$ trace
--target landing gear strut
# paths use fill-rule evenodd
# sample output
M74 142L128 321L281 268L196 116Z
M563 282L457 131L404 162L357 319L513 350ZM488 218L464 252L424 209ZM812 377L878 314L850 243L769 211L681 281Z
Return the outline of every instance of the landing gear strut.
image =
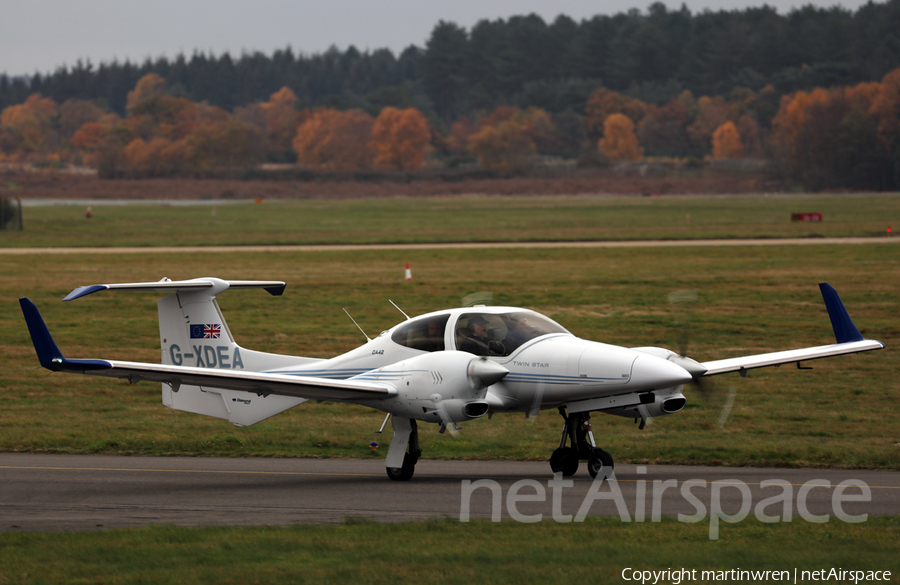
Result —
M559 447L552 453L550 460L551 469L555 474L560 472L567 477L572 476L577 472L580 460L588 460L588 470L592 478L606 479L613 473L614 463L610 454L594 444L589 412L568 414L565 407L559 407L559 411L564 420L564 424ZM571 446L567 446L566 442L570 442Z
M386 463L386 471L389 478L396 481L407 481L411 479L414 473L416 464L421 454L418 441L417 424L415 420L396 416L391 419L394 431ZM408 452L406 449L408 443ZM402 455L402 464L400 458Z

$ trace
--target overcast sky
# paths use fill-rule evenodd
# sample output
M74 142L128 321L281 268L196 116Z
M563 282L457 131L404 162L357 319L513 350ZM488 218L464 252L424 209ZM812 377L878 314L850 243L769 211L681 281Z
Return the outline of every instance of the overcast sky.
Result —
M289 46L297 53L322 53L333 44L343 51L351 44L362 50L389 48L396 54L411 44L423 46L438 20L452 21L468 29L479 20L503 18L535 12L550 23L562 12L578 21L599 14L615 14L635 8L645 11L653 0L355 0L20 0L0 0L0 71L13 75L51 72L62 65L74 65L79 58L97 64L114 60L140 62L149 57L188 55L198 51L219 55L228 51L234 58L245 52L261 51L266 54ZM688 0L684 3L693 12L741 9L768 4L783 14L800 5L840 6L853 11L867 2L860 0ZM681 7L681 1L663 1L672 11Z

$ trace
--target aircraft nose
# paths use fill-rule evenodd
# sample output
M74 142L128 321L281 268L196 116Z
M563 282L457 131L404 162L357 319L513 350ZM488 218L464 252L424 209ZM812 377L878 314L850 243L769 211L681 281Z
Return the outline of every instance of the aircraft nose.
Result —
M633 365L631 383L638 389L644 389L648 390L668 388L678 386L691 381L693 377L685 368L661 358L650 355L639 355Z

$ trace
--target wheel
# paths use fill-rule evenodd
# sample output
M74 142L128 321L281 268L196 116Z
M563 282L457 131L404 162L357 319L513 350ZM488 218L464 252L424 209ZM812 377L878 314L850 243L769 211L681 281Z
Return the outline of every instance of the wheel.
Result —
M596 479L599 476L601 480L607 479L612 475L614 468L614 461L610 454L602 449L594 447L594 451L588 461L588 470L592 478Z
M391 480L398 481L407 481L411 479L414 473L417 460L418 459L405 452L403 466L400 468L386 468L387 475Z
M555 473L562 472L563 476L568 477L574 475L577 471L579 464L577 452L571 447L563 447L555 450L551 456L550 461L551 470Z

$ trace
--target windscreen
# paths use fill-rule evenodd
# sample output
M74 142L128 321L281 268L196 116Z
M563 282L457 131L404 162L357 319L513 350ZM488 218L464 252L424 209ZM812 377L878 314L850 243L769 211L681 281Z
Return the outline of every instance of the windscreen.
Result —
M456 326L456 343L457 349L482 356L509 356L521 346L532 339L551 333L569 333L566 329L545 316L529 311L516 311L507 313L495 314L478 312L466 313L460 316Z

